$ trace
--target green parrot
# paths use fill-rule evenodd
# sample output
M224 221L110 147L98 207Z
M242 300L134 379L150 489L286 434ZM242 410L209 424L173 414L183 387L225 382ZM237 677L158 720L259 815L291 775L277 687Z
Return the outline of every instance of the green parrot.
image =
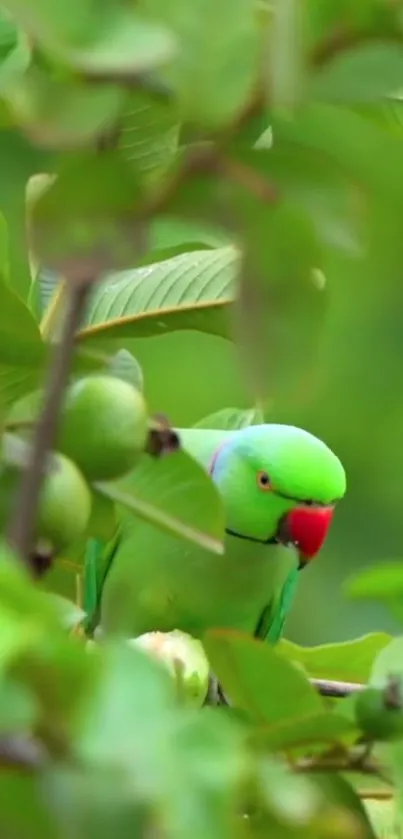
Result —
M177 430L181 446L207 470L222 496L226 521L225 552L219 556L181 539L172 537L135 517L126 516L115 538L106 548L93 539L88 545L85 566L85 588L88 602L97 600L96 612L92 617L92 631L97 623L102 633L134 637L153 630L165 632L178 629L200 639L207 628L236 628L274 644L280 637L295 593L299 573L318 552L324 542L336 504L344 495L346 488L345 471L339 459L324 443L306 431L288 425L262 424L233 431L198 428ZM94 583L96 567L98 571L98 583Z

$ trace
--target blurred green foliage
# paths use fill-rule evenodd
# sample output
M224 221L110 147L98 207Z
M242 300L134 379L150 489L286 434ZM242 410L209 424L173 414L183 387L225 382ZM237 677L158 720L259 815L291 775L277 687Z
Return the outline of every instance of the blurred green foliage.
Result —
M34 736L35 742L0 740L0 800L4 835L13 839L107 839L120 836L210 839L276 836L280 839L367 839L399 836L403 787L401 742L384 744L371 715L391 717L390 677L403 678L401 637L391 640L387 632L401 632L403 419L403 5L383 0L103 0L5 0L0 9L0 405L2 413L39 387L64 324L66 300L75 281L97 278L78 332L72 376L94 369L112 373L143 389L151 414L166 414L172 426L192 426L216 411L227 410L225 422L245 408L244 421L288 422L310 430L337 451L347 471L348 489L320 558L302 576L296 604L278 651L242 636L211 631L205 645L210 662L235 708L192 711L179 708L169 675L137 649L107 643L88 648L65 632L84 617L76 605L35 588L3 545L0 566L0 729L8 737ZM222 548L222 511L213 484L189 457L180 452L177 460L144 458L132 481L92 486L91 536L114 528L113 502L171 532L219 553ZM355 698L325 702L306 677L371 682L358 715ZM74 595L81 543L50 572L46 588ZM10 436L2 458L16 464L15 440ZM8 766L16 757L22 773L13 775ZM402 697L393 695L395 712L402 714ZM397 801L383 802L395 784Z

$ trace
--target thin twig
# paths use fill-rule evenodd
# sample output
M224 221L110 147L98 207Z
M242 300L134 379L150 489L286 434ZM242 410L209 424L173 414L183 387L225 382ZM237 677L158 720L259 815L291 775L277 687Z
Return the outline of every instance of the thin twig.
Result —
M0 739L0 768L24 771L35 771L43 765L46 759L46 754L42 746L39 742L29 738L23 738L19 736L9 736Z
M334 771L337 772L352 772L383 777L382 768L372 759L360 757L353 755L347 754L347 756L315 756L302 758L293 763L293 770L300 773L308 773Z
M342 698L346 697L364 690L366 686L360 683L336 681L320 679L310 679L311 684L316 688L320 694L327 697Z
M361 799L378 800L382 801L385 800L390 800L395 797L395 793L391 790L369 789L360 789L356 791L358 795Z
M24 564L32 571L31 553L37 503L44 474L44 465L48 451L52 448L57 429L58 414L68 376L75 343L75 334L80 324L90 285L89 281L79 283L71 283L69 290L68 308L60 342L54 347L53 360L50 368L43 411L35 427L31 453L31 461L22 476L18 495L9 530L9 540Z

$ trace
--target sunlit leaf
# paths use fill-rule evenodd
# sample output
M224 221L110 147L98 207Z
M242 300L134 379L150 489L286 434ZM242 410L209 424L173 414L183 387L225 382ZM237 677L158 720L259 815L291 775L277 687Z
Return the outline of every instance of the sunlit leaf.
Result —
M239 255L234 247L226 247L180 255L167 261L110 276L95 289L79 338L81 342L98 342L110 338L123 340L127 338L160 335L172 330L183 329L194 329L220 335L228 335L229 324L227 311L233 300L235 291L234 287L239 264Z
M379 652L389 644L392 636L379 632L374 632L353 640L339 643L326 644L309 647L303 647L284 639L279 640L277 651L289 660L302 665L309 677L336 680L358 682L367 682L374 658Z

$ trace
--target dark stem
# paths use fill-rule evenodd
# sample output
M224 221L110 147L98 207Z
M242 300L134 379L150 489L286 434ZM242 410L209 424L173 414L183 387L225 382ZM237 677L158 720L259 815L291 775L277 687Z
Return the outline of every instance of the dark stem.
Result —
M334 681L321 679L310 679L311 684L316 688L320 694L327 697L342 698L350 696L352 694L360 692L364 690L366 686L362 684L353 682Z
M46 387L43 411L35 427L29 466L23 473L18 495L9 530L9 541L29 570L33 572L31 556L36 509L44 473L44 466L47 453L52 447L56 434L59 410L68 376L74 350L75 334L79 326L90 286L89 281L79 283L71 283L69 290L67 311L60 342L55 347Z
M44 749L39 742L29 738L24 738L17 736L7 736L0 738L0 768L27 771L33 771L43 766L46 756Z

